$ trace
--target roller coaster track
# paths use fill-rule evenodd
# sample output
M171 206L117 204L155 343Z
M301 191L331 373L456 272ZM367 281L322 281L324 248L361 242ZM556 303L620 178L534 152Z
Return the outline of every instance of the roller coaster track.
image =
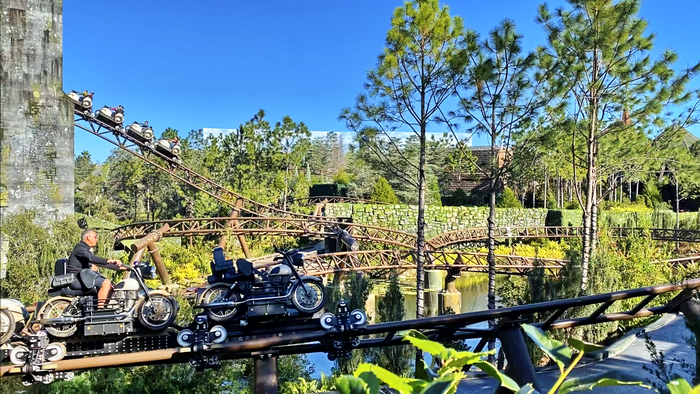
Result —
M317 196L311 197L298 199L294 200L297 202L308 206L322 203L326 204L335 203L356 203L363 204L386 205L390 205L389 203L381 202L358 198L349 197L333 196Z
M372 250L370 251L344 252L312 255L308 255L304 258L305 264L302 270L306 275L321 276L340 272L359 271L370 271L374 273L392 270L411 270L416 269L414 252L402 250ZM427 251L425 269L441 269L445 270L454 269L466 272L488 272L487 254L470 252L455 251ZM545 269L545 274L549 276L556 276L568 261L564 260L550 259L504 255L496 255L496 273L501 274L525 275L535 268Z
M161 171L170 175L174 178L191 186L203 192L220 201L233 207L236 200L240 200L244 203L241 210L255 216L266 216L307 217L309 216L286 211L256 202L230 190L171 158L149 147L139 140L90 115L90 116L74 109L75 116L74 121L75 126L107 141L157 168Z
M691 298L700 285L700 279L692 279L680 284L667 284L575 298L490 310L370 325L351 330L341 330L334 328L322 331L287 331L283 334L264 337L234 337L229 330L228 342L208 345L203 348L177 347L167 340L158 340L149 345L145 342L142 350L126 354L118 353L127 349L114 350L114 354L61 360L41 367L52 372L61 372L99 368L170 363L185 363L204 353L217 355L219 359L251 358L255 355L266 354L286 355L330 351L331 341L354 337L365 337L352 347L361 348L392 346L404 343L400 332L412 329L419 330L430 339L440 341L460 339L482 338L474 350L478 352L483 349L489 338L503 338L514 333L520 336L519 323L529 322L545 330L568 328L677 312L682 305ZM642 298L629 310L605 313L619 301ZM20 368L13 366L1 366L0 377L24 373ZM659 306L649 306L657 297L667 293L677 293L672 299ZM492 329L470 327L489 320L498 320L498 324ZM508 358L517 355L508 346L513 341L504 341L503 346ZM580 316L582 306L598 306L593 312ZM370 334L376 338L367 338Z
M370 271L374 273L378 271L380 275L385 271L392 270L415 270L415 255L412 251L400 250L371 250L369 251L346 252L306 255L304 259L305 264L300 271L306 275L315 276L322 276L341 272L360 271ZM456 251L427 251L425 269L436 270L440 269L445 270L457 269L463 272L488 273L487 253ZM496 261L496 273L508 275L526 275L534 269L543 269L546 276L557 276L569 261L561 259L548 259L508 255L495 255ZM673 268L690 264L700 261L700 255L694 255L674 259L650 262L654 264L665 264Z
M582 228L578 227L556 226L548 226L544 227L500 227L495 229L494 234L495 238L569 238L582 236ZM684 229L655 229L633 228L609 228L609 235L616 237L622 237L637 236L650 238L656 240L690 242L700 242L700 231ZM456 230L440 234L426 241L433 249L441 249L452 245L488 239L488 228L473 228L464 230Z
M257 235L334 237L337 235L330 229L336 226L346 229L356 240L374 242L403 247L411 250L415 245L416 236L397 230L378 227L331 221L320 218L283 218L261 217L243 217L237 218L238 224L233 224L230 217L222 218L194 218L134 223L116 228L111 231L111 235L116 243L130 239L138 239L159 228L166 224L170 225L170 231L162 236L195 236L228 234L233 235Z

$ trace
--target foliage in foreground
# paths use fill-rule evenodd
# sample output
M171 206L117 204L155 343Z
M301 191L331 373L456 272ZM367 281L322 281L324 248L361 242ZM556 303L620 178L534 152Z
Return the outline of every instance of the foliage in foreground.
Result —
M454 394L460 381L466 377L463 371L464 366L473 365L497 380L501 386L518 393L539 393L530 384L520 387L509 377L497 370L494 366L483 359L490 352L474 353L446 348L442 344L429 340L418 331L410 331L403 338L422 351L429 353L434 357L429 368L423 361L423 368L416 371L416 378L402 378L385 369L373 364L361 364L353 374L339 377L336 381L336 388L342 394L377 394L382 383L402 394L435 393ZM600 350L601 346L590 344L571 337L568 341L570 347L559 341L548 337L540 328L525 324L521 326L525 333L547 354L555 361L560 371L560 376L548 394L562 394L579 391L589 391L596 387L615 386L623 385L651 388L640 381L626 381L627 377L615 371L579 378L565 379L582 358L583 354ZM695 393L700 387L693 389L683 380L673 380L668 385L672 393Z

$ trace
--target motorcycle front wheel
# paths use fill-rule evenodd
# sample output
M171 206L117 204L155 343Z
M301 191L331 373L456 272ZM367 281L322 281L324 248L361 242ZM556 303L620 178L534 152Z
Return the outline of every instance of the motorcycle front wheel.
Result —
M62 318L68 316L73 317L79 314L78 308L69 301L65 299L57 299L48 303L44 308L39 319L47 319ZM47 325L43 328L51 335L58 338L66 338L72 336L77 330L77 326L76 322L71 324L63 324Z
M136 309L137 318L141 324L146 328L153 331L157 331L165 329L173 324L176 318L179 307L176 300L171 295L157 294L150 294L148 299L143 297Z
M292 303L301 313L312 314L319 311L324 307L326 299L325 290L323 285L311 279L302 279L302 283L296 283L292 293Z
M202 296L201 301L204 304L233 301L239 301L239 297L236 293L230 290L230 285L221 283L212 286L207 289ZM207 308L207 314L210 319L217 322L222 322L230 320L237 313L237 306L232 307L212 308Z

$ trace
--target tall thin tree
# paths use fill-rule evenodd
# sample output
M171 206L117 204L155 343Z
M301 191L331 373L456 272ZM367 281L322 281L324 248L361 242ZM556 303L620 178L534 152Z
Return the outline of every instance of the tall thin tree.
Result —
M578 201L583 211L582 274L580 292L584 293L587 287L589 264L594 255L597 241L597 215L598 205L603 196L598 193L599 165L606 137L616 133L625 133L634 128L645 129L656 120L666 106L683 103L691 98L685 87L692 74L700 70L700 63L676 77L671 67L678 57L671 51L665 51L658 60L652 62L651 57L655 35L646 32L648 22L638 17L641 0L567 0L568 9L560 8L552 14L546 4L540 6L537 19L548 35L548 45L556 71L551 78L551 96L560 97L568 114L566 122L572 136L571 143L575 164L573 168L585 171L583 191L578 193ZM574 172L574 183L579 181Z
M388 146L402 157L403 163L385 163L396 170L396 174L415 186L418 192L417 242L416 248L417 284L416 318L422 317L424 312L424 277L426 174L426 133L439 109L453 93L463 77L466 63L466 49L461 45L464 38L462 18L452 17L447 6L440 7L438 0L415 0L395 9L391 29L387 32L385 52L379 56L377 67L368 73L368 80L365 86L367 92L358 96L354 108L344 108L340 115L350 129L361 135L369 137L383 136ZM419 138L420 150L418 164L408 160L402 153L400 147L392 143L389 135L398 129L412 132ZM381 158L382 152L377 153Z

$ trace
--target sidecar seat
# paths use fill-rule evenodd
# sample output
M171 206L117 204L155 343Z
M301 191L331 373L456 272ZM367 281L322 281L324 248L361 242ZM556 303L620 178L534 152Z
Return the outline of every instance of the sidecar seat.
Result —
M48 295L52 297L57 296L69 296L92 295L97 295L97 290L94 286L89 288L83 286L75 274L66 274L67 259L60 259L55 262L54 270L55 275L50 277L50 288L48 291Z

